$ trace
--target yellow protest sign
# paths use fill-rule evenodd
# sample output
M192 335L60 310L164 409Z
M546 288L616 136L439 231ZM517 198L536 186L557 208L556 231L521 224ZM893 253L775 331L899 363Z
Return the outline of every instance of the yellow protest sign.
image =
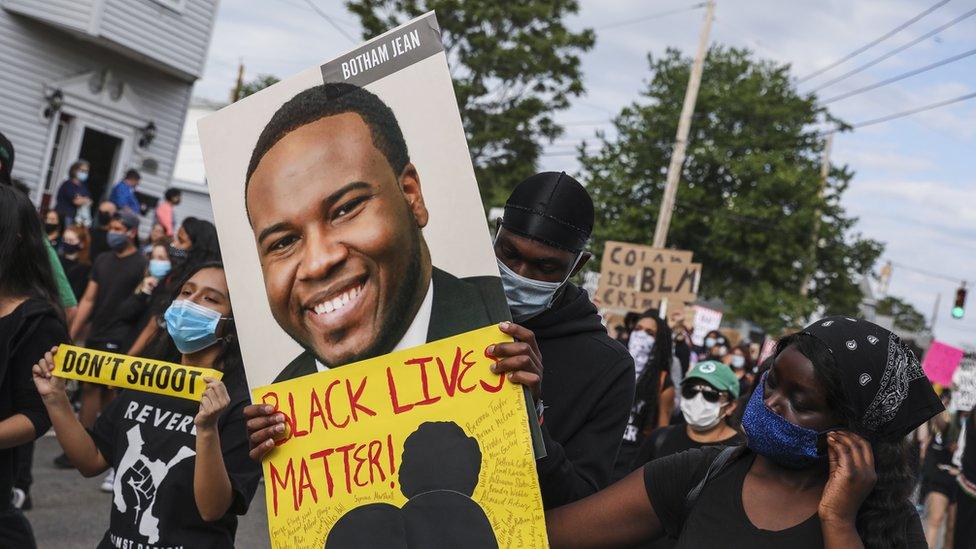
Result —
M196 401L200 401L206 387L205 377L221 379L224 373L214 369L194 367L67 345L60 345L54 357L55 368L53 374L59 377L172 396Z
M352 547L546 547L547 539L523 390L503 376L492 374L487 347L510 339L494 325L417 347L253 390L253 401L272 405L287 418L288 434L263 462L271 543L277 549Z

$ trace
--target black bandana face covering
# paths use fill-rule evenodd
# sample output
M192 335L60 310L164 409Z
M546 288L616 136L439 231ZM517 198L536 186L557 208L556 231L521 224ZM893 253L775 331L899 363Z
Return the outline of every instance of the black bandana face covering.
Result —
M890 441L905 436L919 425L942 411L944 407L933 389L913 351L893 333L873 323L849 317L835 316L821 319L809 325L801 332L815 337L829 349L841 373L844 389L858 417L858 430L872 438Z

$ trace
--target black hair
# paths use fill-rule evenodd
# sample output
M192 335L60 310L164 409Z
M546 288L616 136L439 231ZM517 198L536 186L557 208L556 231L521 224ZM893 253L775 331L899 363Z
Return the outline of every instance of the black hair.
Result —
M0 184L9 185L12 183L12 170L15 157L15 150L11 141L0 131Z
M432 490L451 490L471 497L478 483L482 460L482 453L477 440L467 435L462 428L453 421L439 422L423 422L404 440L399 473L400 490L406 498L410 498Z
M224 321L221 336L224 341L222 350L214 363L224 374L224 381L235 378L239 375L243 375L243 361L235 324L232 312L230 320ZM176 363L180 363L182 355L164 325L156 334L148 345L147 358ZM199 271L210 268L224 270L223 264L217 261L198 264L194 269L187 271L183 277L170 286L167 307L178 297L183 285Z
M131 168L127 170L123 179L130 179L141 180L141 174L136 170Z
M907 444L906 440L888 441L874 440L860 429L858 418L844 388L840 369L829 349L812 335L797 333L783 338L777 343L776 356L791 346L812 362L817 377L823 386L828 406L846 428L867 438L871 444L874 453L877 481L858 511L856 526L865 547L871 549L907 546L907 526L913 518L915 511L909 500L915 481L908 459Z
M46 237L38 214L27 195L13 186L0 185L0 268L0 294L10 296L24 296L37 297L48 301L63 319L63 311L48 252L45 241Z
M154 314L161 316L170 303L167 294L173 284L180 283L176 288L178 292L179 286L203 265L222 262L222 260L215 226L208 221L188 216L182 223L182 227L192 243L185 260L177 261L171 257L172 269L163 282L166 288L159 293L154 292L152 308Z
M164 198L171 202L176 198L182 196L182 190L175 188L168 188L164 193Z
M654 344L647 362L636 382L635 393L635 402L644 401L644 408L634 421L638 430L644 430L645 426L654 428L656 425L661 388L660 384L662 372L670 372L673 359L673 342L672 333L666 321L656 315L656 310L653 314L649 311L640 316L643 318L652 318L656 325L656 332L654 338Z
M399 124L392 110L376 95L360 87L344 83L326 83L302 91L280 107L262 131L252 152L245 179L245 202L250 178L267 152L287 134L301 127L326 117L349 113L357 113L369 129L373 144L386 158L394 173L399 176L409 162L408 150Z

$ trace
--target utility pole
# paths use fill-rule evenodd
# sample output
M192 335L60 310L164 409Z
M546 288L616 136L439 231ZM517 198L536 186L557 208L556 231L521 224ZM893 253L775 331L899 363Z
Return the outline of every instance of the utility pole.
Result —
M239 59L239 64L237 77L235 85L231 93L231 103L235 102L239 100L242 92L244 74L245 68L243 63L243 59Z
M936 323L937 318L941 303L941 293L938 293L935 302L929 328L934 334L934 330Z
M710 31L713 20L715 4L714 0L708 0L706 8L705 20L700 34L698 48L692 67L679 121L674 147L670 161L664 193L653 239L653 247L662 249L665 245L673 211L677 189L686 155L687 139L700 85L704 60L707 53Z
M827 186L830 168L830 156L834 135L834 131L827 134L822 155L822 161L820 173L820 184L818 190L817 205L815 211L814 222L810 246L809 255L812 264L810 269L805 273L800 290L801 297L807 297L809 290L809 285L813 274L816 270L816 254L819 238L819 232L821 225L822 210L820 206Z

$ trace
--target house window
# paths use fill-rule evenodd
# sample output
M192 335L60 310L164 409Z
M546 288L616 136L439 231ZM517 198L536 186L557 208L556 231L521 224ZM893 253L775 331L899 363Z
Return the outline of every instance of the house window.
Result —
M181 13L184 11L187 1L188 0L151 0L154 2L161 5L178 12Z

